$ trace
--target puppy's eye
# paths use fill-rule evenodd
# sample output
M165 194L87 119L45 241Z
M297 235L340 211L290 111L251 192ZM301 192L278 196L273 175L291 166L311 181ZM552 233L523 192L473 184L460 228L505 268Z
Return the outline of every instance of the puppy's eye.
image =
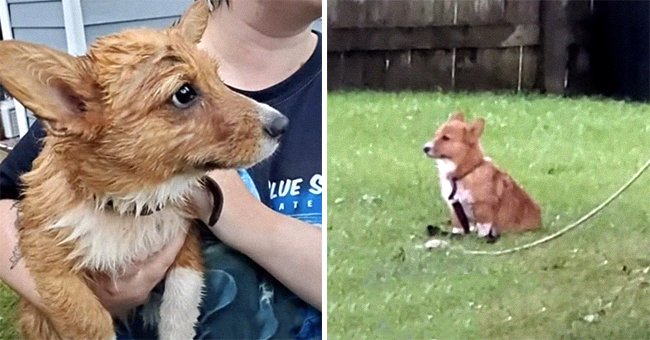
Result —
M441 139L444 141L449 141L450 139L448 135L443 135Z
M192 105L198 96L196 92L193 87L189 84L185 82L172 97L172 103L178 108L183 109L187 108Z

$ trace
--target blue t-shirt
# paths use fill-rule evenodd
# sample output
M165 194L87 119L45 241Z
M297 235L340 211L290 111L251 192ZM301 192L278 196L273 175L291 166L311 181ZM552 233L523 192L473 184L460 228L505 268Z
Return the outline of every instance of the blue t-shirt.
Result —
M289 128L282 138L280 147L273 156L248 170L263 203L279 212L318 226L322 223L322 66L321 58L322 40L320 32L315 32L318 36L318 44L308 61L296 72L287 79L267 89L253 92L234 90L277 109L290 119ZM231 248L227 256L240 268L230 272L236 281L241 280L254 281L237 285L247 292L240 292L240 296L252 295L250 301L235 300L229 308L236 310L250 310L252 318L256 311L246 305L256 306L254 295L259 294L258 287L271 285L274 295L271 304L279 324L273 337L320 338L321 322L320 313L299 299L258 265ZM40 152L45 132L41 123L37 121L0 166L0 198L19 199L21 190L20 175L31 170L33 161ZM232 315L215 324L229 324L234 333L222 332L219 337L238 337L237 326L233 327L232 318L244 317L248 315ZM234 273L240 271L248 274L239 276Z

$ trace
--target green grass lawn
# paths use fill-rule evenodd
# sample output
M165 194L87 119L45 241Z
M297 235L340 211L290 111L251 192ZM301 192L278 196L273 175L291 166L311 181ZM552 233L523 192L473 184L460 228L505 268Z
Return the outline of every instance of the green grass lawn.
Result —
M12 290L0 282L0 339L16 339L17 335L15 327L15 312L17 301L17 296Z
M471 237L451 242L472 249L495 250L529 242L558 230L588 212L622 185L650 156L650 105L610 100L582 98L573 99L530 95L353 92L328 95L328 334L330 339L432 339L650 339L650 173L646 173L640 180L597 217L560 238L530 250L500 257L477 257L450 250L427 251L415 248L423 242L425 225L445 223L449 216L438 190L438 181L434 163L422 153L422 146L452 110L464 110L469 117L483 116L488 121L482 143L487 154L530 192L542 206L544 226L540 231L522 235L505 235L493 246Z

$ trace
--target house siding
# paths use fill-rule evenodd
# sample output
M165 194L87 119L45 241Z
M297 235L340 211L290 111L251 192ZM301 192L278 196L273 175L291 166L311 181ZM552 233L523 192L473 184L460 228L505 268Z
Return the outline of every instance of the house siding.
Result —
M125 29L146 27L157 29L170 26L190 4L193 0L81 0L81 9L83 20L85 40L88 47L100 36L117 32ZM7 0L14 39L43 44L64 51L68 50L64 20L63 8L61 0Z

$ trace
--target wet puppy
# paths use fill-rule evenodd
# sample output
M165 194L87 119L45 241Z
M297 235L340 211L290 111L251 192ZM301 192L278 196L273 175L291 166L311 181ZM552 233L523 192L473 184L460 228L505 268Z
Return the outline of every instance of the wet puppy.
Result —
M23 336L30 339L115 339L112 318L86 284L99 274L115 277L137 259L146 258L160 250L180 233L187 233L185 244L167 273L163 298L159 311L159 337L163 339L192 339L198 317L203 285L203 267L197 230L191 225L198 216L188 199L202 186L202 178L208 170L246 167L262 160L274 152L289 120L275 110L231 91L218 79L216 62L196 46L206 26L210 11L207 1L196 1L175 26L161 31L142 29L127 31L98 39L84 56L75 57L38 45L14 41L0 42L0 83L43 121L47 131L43 149L31 171L22 178L26 188L19 206L19 242L27 268L33 277L45 308L40 310L23 299L19 319Z

